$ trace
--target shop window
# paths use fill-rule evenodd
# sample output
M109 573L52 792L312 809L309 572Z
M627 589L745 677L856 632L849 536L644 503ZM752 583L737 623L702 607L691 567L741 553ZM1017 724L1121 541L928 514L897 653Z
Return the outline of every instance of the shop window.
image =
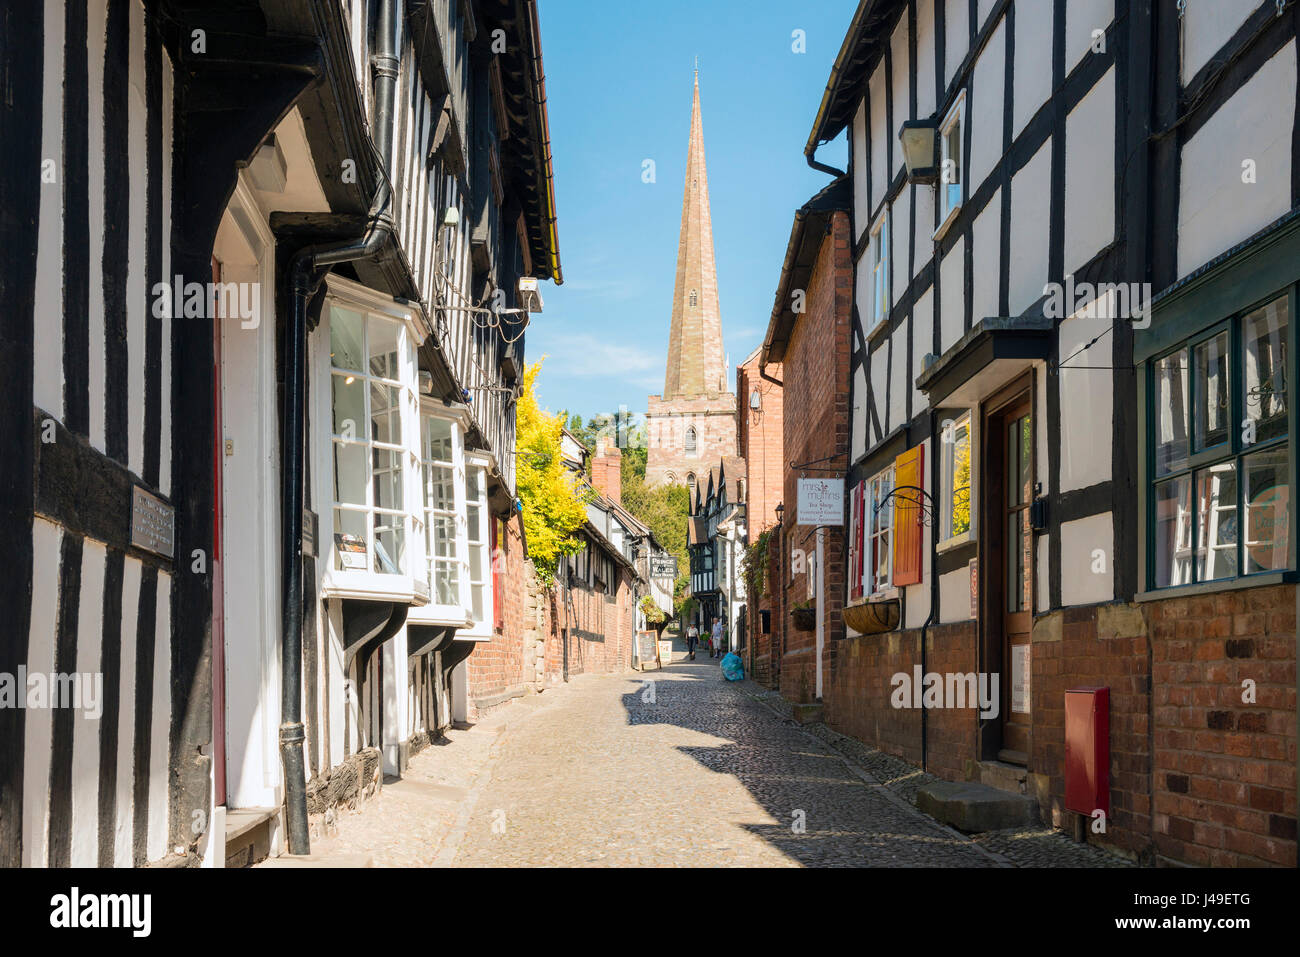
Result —
M1148 407L1149 530L1152 546L1147 558L1150 587L1158 588L1222 580L1291 568L1290 513L1294 479L1291 468L1287 372L1290 361L1291 306L1285 294L1259 307L1224 321L1147 362Z

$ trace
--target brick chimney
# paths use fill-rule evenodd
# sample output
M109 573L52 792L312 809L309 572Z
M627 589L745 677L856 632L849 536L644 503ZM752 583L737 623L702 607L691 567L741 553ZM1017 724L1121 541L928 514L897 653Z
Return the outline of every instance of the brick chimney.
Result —
M621 505L621 454L617 446L608 436L597 437L596 450L591 461L592 485L600 494Z

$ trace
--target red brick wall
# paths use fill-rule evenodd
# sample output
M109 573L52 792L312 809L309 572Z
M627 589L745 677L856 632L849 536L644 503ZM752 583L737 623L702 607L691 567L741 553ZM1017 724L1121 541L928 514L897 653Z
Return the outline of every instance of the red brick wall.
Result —
M922 708L897 708L893 707L894 675L902 672L911 683L914 666L921 665L919 628L876 635L845 638L834 646L826 673L825 720L834 729L915 764L921 765ZM978 709L929 709L924 714L928 771L947 780L968 780L971 762L977 752ZM977 633L974 621L934 626L926 634L926 657L923 673L966 673L975 671Z
M832 216L830 232L822 243L807 289L806 311L795 325L783 361L783 457L791 463L817 462L819 466L843 468L849 447L849 367L851 340L852 270L848 215L839 211ZM792 525L797 519L797 483L802 471L786 469L782 497L786 507L783 550L786 556L784 620L795 603L807 600L806 560L799 561L799 553L816 554L816 536L810 527ZM841 530L825 529L822 573L825 614L823 678L834 643L845 634L841 613L845 578L845 550ZM785 652L780 665L780 690L786 697L797 698L805 686L809 696L815 694L815 632L795 632L787 619L781 622L786 634ZM811 470L810 476L829 474Z
M524 618L524 602L527 586L527 579L518 514L514 513L505 523L493 519L498 530L498 555L493 559L504 563L502 606L503 627L495 630L490 642L478 642L466 661L468 694L472 713L474 700L487 698L520 688L525 683L523 646Z
M634 645L635 608L631 581L626 570L619 565L616 601L608 602L605 594L576 585L568 589L557 587L550 596L546 628L546 659L545 670L548 684L562 682L564 671L564 629L568 628L568 668L570 676L587 673L617 673L631 668Z
M737 367L737 411L738 455L746 460L747 529L752 542L759 533L777 523L776 506L782 502L784 465L783 444L783 388L760 375L759 356ZM780 363L767 366L766 373L779 381L784 373ZM760 393L761 408L757 413L750 408L750 396L755 389Z
M1154 692L1154 842L1160 855L1196 864L1239 866L1296 865L1296 585L1284 585L1148 603L1143 610L1150 627ZM1243 703L1243 680L1255 681L1255 702Z

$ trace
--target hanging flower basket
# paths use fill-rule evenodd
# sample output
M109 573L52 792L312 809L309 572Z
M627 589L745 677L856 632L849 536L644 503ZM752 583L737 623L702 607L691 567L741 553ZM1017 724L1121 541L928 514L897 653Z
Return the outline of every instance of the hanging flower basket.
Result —
M815 630L816 624L816 611L815 607L806 607L804 608L793 608L791 611L791 619L794 629L799 632L811 632Z
M866 635L877 634L895 630L899 625L901 614L901 605L898 599L889 599L884 601L868 602L847 606L843 610L843 617L846 625L860 634Z

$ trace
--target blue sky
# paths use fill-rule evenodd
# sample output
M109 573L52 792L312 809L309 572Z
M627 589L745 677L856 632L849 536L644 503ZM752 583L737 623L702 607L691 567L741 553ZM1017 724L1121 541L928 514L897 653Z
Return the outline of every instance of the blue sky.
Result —
M528 362L547 356L538 384L540 402L554 412L565 408L586 418L624 406L643 413L647 395L662 391L690 119L693 61L699 55L701 102L725 350L733 368L763 341L795 210L831 179L806 165L802 151L833 63L857 3L848 0L662 0L651 5L630 0L539 0L564 285L544 287L545 312L534 317L526 341ZM844 137L818 151L819 160L844 169ZM656 183L642 183L643 160L655 160ZM794 30L805 31L806 53L792 52Z

